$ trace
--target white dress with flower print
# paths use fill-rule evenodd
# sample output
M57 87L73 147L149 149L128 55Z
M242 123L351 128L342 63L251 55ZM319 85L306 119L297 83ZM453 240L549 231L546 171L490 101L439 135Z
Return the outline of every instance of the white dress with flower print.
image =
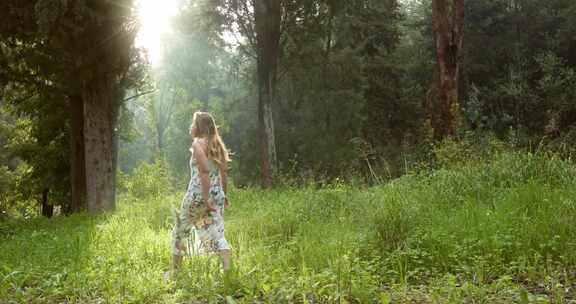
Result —
M231 249L224 235L224 208L225 196L221 182L220 172L213 160L209 160L210 197L215 203L216 210L207 214L202 197L199 170L195 159L192 156L190 161L191 177L189 185L181 206L180 210L177 215L177 221L172 233L172 244L173 254L182 256L186 254L186 246L185 241L190 235L192 228L195 232L195 238L194 251L199 254L210 254L229 249Z

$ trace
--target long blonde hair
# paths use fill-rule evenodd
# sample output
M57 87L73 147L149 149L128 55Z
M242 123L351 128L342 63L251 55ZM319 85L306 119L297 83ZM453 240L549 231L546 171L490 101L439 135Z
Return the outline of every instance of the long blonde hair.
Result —
M230 161L230 156L228 151L219 134L218 129L212 116L206 112L195 112L193 115L193 121L191 127L191 133L194 126L195 132L191 135L198 138L207 138L207 154L208 158L214 160L217 164L222 165Z

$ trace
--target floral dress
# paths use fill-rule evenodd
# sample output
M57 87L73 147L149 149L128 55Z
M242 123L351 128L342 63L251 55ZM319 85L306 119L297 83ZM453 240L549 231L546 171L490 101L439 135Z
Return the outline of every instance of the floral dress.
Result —
M224 250L229 250L230 247L224 235L224 209L225 195L222 187L220 173L218 168L213 160L209 160L209 174L210 186L209 195L214 202L216 211L208 212L202 198L202 194L199 170L195 159L192 156L190 161L191 179L180 209L176 216L176 224L172 232L172 246L173 254L181 256L185 255L187 250L186 241L190 235L193 227L195 231L194 253L203 254L212 254Z

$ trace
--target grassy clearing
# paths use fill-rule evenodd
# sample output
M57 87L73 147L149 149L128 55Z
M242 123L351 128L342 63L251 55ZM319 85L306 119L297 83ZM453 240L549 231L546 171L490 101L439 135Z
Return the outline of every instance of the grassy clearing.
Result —
M227 237L234 248L236 268L232 276L223 279L217 259L200 257L187 259L183 270L175 281L166 283L161 279L170 262L169 241L173 207L179 204L180 194L136 199L128 194L122 198L115 214L93 218L83 215L59 218L0 223L0 302L29 303L75 302L80 303L256 303L539 303L573 303L576 299L576 182L574 165L551 156L507 152L487 162L477 162L453 169L441 169L428 174L408 175L385 186L362 189L342 185L320 190L312 188L297 189L287 188L274 191L239 190L232 192L233 207L227 215Z

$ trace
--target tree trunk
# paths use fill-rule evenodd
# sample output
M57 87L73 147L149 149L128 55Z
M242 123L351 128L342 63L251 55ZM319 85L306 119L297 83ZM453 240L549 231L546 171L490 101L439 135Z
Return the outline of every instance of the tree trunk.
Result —
M113 192L112 193L112 201L115 209L116 195L116 189L117 173L119 154L120 140L118 134L118 120L122 102L125 98L125 90L118 85L114 85L111 89L112 97L110 101L112 109L111 112L111 122L112 150L112 171L111 175Z
M84 135L84 104L82 98L79 96L73 96L70 103L71 113L71 167L71 191L72 199L70 207L66 213L79 212L86 209L86 181L85 158Z
M273 184L276 167L276 151L274 129L273 110L273 106L276 95L277 69L279 56L281 9L280 0L264 0L255 2L254 12L257 41L256 45L258 61L257 67L258 73L259 99L258 108L258 119L261 159L261 169L262 183L263 187L269 187Z
M164 137L165 129L163 125L159 122L156 122L157 145L157 151L158 157L162 157L164 153Z
M275 139L274 132L274 127L271 102L259 100L259 128L260 138L261 166L262 186L265 188L271 187L274 182L276 155Z
M115 124L115 115L118 111L114 108L117 103L116 98L114 81L113 77L100 77L85 85L83 90L84 102L84 127L85 149L85 161L87 192L87 208L90 213L96 214L108 211L113 211L115 208L115 167L116 157L115 152L116 140L114 132Z
M49 218L51 218L53 215L54 206L52 204L48 204L48 199L49 189L44 189L42 193L41 204L41 210L42 216Z
M324 57L324 61L322 71L322 84L324 93L326 97L330 94L329 81L329 71L330 57L332 49L333 33L334 10L331 5L327 5L328 21L326 35L326 41ZM328 104L328 98L323 98L324 107L325 115L325 130L329 132L331 125L331 121L330 108Z
M433 0L432 4L433 14L433 28L435 35L437 63L438 69L438 96L440 105L438 111L438 120L434 125L436 137L444 138L454 136L456 132L457 119L459 111L458 92L458 88L461 53L463 42L464 14L464 0Z

